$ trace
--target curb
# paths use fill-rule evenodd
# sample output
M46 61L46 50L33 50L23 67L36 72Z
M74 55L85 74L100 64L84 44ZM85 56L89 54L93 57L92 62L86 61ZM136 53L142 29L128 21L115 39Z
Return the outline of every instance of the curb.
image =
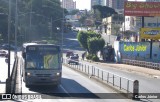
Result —
M149 73L150 71L147 71L147 70L154 70L154 69L144 68L144 69L142 69L143 71L138 71L138 70L135 70L130 68L125 68L121 66L116 66L116 65L109 65L105 63L101 63L101 62L95 62L90 60L83 60L84 62L94 63L94 64L105 65L105 66L111 67L118 70L127 71L127 72L133 72L142 75L143 74L153 78L156 78L160 79L160 75L158 74ZM139 67L139 66L134 66L134 67ZM133 66L133 65L130 65L130 66ZM159 70L156 70L156 71L159 71ZM126 66L126 64L124 64ZM140 67L143 68L143 67ZM146 71L145 71L146 70Z

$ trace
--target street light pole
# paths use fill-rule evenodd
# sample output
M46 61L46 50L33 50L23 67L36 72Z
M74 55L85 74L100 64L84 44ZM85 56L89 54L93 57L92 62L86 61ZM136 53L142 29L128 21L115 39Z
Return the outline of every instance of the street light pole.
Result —
M9 3L9 7L8 20L8 46L9 44L8 51L8 78L6 80L6 93L11 93L11 84L10 71L10 36L11 22L11 0L9 0L8 3Z
M9 8L8 21L8 46L9 44L8 53L8 79L10 76L10 37L11 23L11 0L9 0Z
M53 30L52 18L51 16L51 35L50 36L52 40L52 35L53 31L52 28Z
M15 58L17 55L17 36L18 24L18 18L17 5L17 0L16 1L16 5L15 18Z
M62 55L62 64L63 62L63 41L64 29L64 7L63 9L62 7L63 11L62 10L63 14L62 17L63 15L62 20L62 31L61 29L62 33L61 31L62 35L61 45Z
M28 39L29 37L28 41L30 39L31 33L30 35L31 31L32 19L32 0L31 0L31 4L30 15L30 19L29 24L30 22L29 27L29 33L28 36L29 34Z

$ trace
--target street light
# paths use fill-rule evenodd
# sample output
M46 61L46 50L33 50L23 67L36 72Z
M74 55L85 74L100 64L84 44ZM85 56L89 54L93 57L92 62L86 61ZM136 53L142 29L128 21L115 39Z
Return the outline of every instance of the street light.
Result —
M64 7L62 13L63 11L63 16L62 14L63 18L62 16L63 20L62 25L62 31L61 29L62 33L62 40L61 44L62 54L62 64L63 62L63 41L64 29Z
M17 0L16 1L16 5L15 18L15 59L17 55L17 35L18 23L18 19L17 6Z
M8 51L8 78L6 80L6 93L10 93L11 91L11 84L10 71L10 37L11 23L11 0L9 0L8 3L9 3L9 7L8 20L8 46L9 44Z

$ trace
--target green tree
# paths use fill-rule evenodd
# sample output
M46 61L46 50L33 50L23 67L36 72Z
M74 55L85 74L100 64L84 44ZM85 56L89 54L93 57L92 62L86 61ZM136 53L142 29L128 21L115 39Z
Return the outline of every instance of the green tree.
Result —
M88 39L88 42L87 42L89 50L90 53L96 55L98 51L102 50L104 48L105 44L105 42L103 38L91 37L93 38Z
M89 54L88 54L87 58L89 59L93 59L95 62L97 59L97 52L102 50L105 44L105 42L103 38L101 38L101 35L96 33L93 31L83 32L85 31L81 31L79 32L78 33L77 38L81 46L88 51Z
M53 40L56 40L56 38L60 38L60 34L56 34L57 32L57 27L59 28L63 27L60 25L62 24L63 12L64 10L64 17L67 13L67 10L62 8L59 0L19 0L19 6L18 4L19 10L19 12L23 14L23 13L27 13L24 15L23 15L19 18L21 25L20 30L23 30L20 32L22 32L28 35L29 38L27 39L31 39L31 38L36 40L41 39L52 37ZM31 21L31 30L30 27L30 19ZM51 24L51 20L52 18L52 22ZM29 12L32 11L32 13Z
M99 41L97 37L93 37L89 39L88 39L87 43L89 51L93 56L93 54L96 55L96 53L97 53L99 49L98 45Z
M117 12L112 8L105 6L98 5L94 5L93 7L92 5L93 11L93 18L96 26L99 27L97 26L101 25L102 19L110 16L114 14L117 14Z
M100 13L99 14L101 18L105 18L111 16L113 14L117 14L117 13L114 9L107 6L95 5L93 6L92 7L94 11L94 13L97 9Z
M77 38L81 46L82 47L88 51L88 47L87 42L88 36L87 32L81 31L79 31L77 35Z

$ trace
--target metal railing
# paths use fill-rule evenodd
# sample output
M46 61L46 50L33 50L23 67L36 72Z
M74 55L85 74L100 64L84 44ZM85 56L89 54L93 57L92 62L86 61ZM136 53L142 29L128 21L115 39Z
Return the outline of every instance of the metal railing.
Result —
M132 65L143 67L152 68L153 69L160 70L160 63L156 63L144 61L134 60L126 59L122 59L122 63Z
M11 89L11 93L15 93L16 81L17 74L17 70L18 58L16 56L14 63L11 75L11 87L10 85Z
M72 68L76 70L80 71L88 75L89 75L90 78L93 77L104 82L105 83L115 87L119 89L119 90L123 90L127 92L128 93L133 93L134 88L133 90L134 81L136 80L133 80L123 77L107 71L101 69L97 67L92 66L87 64L84 64L79 62L79 64L68 64L68 63L67 59L64 59L63 61L63 65L64 64L68 66L70 66L70 68Z

